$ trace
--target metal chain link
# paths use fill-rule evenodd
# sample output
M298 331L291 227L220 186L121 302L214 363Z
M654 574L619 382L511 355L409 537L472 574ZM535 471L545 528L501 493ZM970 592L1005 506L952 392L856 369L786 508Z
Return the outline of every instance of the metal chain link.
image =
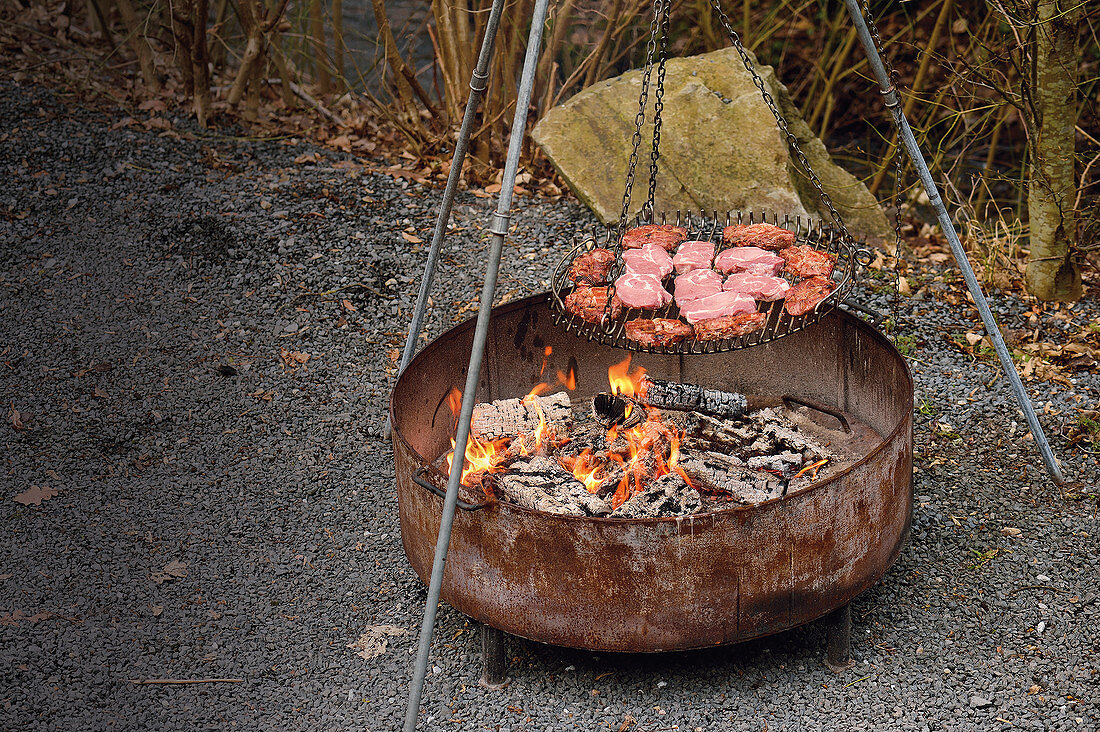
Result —
M894 227L895 239L894 262L895 288L893 300L893 309L896 313L899 302L901 283L901 251L902 241L901 228L902 180L904 169L904 158L900 138L894 146L895 166L894 207ZM862 10L877 52L880 57L889 77L891 84L898 93L900 100L900 76L885 54L882 41L871 11L869 0L864 0Z
M660 139L661 134L663 102L671 8L671 0L665 0L661 9L662 17L660 31L660 44L657 80L655 89L653 141L652 146L648 195L646 203L642 209L652 218L654 214L655 194L657 181Z
M626 230L632 191L639 157L650 83L652 75L653 61L657 51L658 35L661 29L663 4L670 0L653 0L653 15L650 28L650 35L646 48L646 63L643 72L641 90L639 98L639 109L635 118L635 129L632 141L632 149L629 161L617 235L617 249L621 249L621 242ZM601 319L601 324L608 333L615 327L611 314L616 287L612 283L607 289L607 299Z
M657 48L657 41L661 19L662 0L653 0L653 17L651 21L650 34L646 49L646 63L643 73L641 90L639 100L639 109L635 118L635 130L632 141L632 151L629 161L620 217L618 234L620 241L625 232L636 168L638 162L646 109L648 102L649 87L652 74L653 61Z
M746 68L752 77L753 81L776 120L777 124L807 177L833 221L840 230L845 241L851 243L853 238L846 228L841 215L822 186L820 180L810 164L808 159L799 146L797 138L790 131L772 95L768 92L764 81L757 71L740 38L718 0L711 0L712 6L715 10L723 27Z

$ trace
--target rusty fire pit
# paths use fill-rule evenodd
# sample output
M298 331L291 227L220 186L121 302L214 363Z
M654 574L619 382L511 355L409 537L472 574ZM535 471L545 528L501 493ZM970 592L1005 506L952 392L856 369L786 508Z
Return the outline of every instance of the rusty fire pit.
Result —
M652 652L691 649L733 643L783 631L833 613L832 661L846 660L848 603L882 577L898 555L910 527L913 383L904 359L880 333L858 317L837 309L811 329L750 349L701 356L644 354L636 359L655 377L768 396L794 393L830 405L872 428L882 437L854 465L801 491L763 503L677 518L617 519L555 515L496 501L470 511L485 498L463 487L442 586L442 598L463 613L499 631L554 645L605 651ZM463 384L473 330L472 319L445 333L421 351L399 379L391 399L392 435L403 547L413 568L425 582L430 574L443 501L416 480L444 488L445 476L430 465L449 449L453 423L445 395ZM546 346L552 346L549 369L574 369L579 397L590 397L606 387L607 367L623 358L622 352L593 343L553 326L548 296L543 294L494 309L477 398L481 401L522 396L539 382ZM490 630L486 647L501 647ZM490 670L488 680L502 680L501 673Z

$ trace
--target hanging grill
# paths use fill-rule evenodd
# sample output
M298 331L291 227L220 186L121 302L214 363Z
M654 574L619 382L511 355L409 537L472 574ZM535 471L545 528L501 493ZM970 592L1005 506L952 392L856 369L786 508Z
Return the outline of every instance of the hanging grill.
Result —
M871 259L869 251L858 247L795 138L718 0L711 0L714 10L803 170L834 223L827 224L780 212L675 213L675 217L655 212L654 203L660 154L661 119L671 0L655 0L651 28L620 218L617 226L608 228L602 236L580 237L553 270L551 278L552 306L556 323L575 334L616 348L647 352L694 354L715 353L759 345L796 332L814 323L846 299L852 287L858 264L867 265ZM714 340L700 340L691 336L670 345L648 345L627 336L626 324L635 319L662 319L683 322L677 300L657 309L618 307L615 295L615 280L625 271L623 238L627 231L631 196L639 156L655 57L657 72L653 110L653 136L649 167L648 196L633 226L666 222L670 218L688 231L686 241L707 241L715 244L715 258L730 245L723 243L722 227L737 224L767 223L786 229L795 235L795 245L806 245L835 257L835 264L828 278L833 290L806 313L792 315L785 306L785 299L760 303L756 311L767 315L764 324L752 332ZM607 277L607 303L599 323L586 319L567 308L566 296L583 285L574 286L568 275L575 260L601 246L616 254Z

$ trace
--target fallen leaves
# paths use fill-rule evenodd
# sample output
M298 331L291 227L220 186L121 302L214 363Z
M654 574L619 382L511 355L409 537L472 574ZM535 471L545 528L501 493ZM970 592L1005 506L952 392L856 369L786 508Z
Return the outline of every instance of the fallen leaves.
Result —
M12 500L25 506L36 505L40 505L42 502L58 495L58 489L48 486L32 486L16 495Z
M29 418L26 413L22 413L15 407L14 402L11 401L9 415L9 422L15 431L22 431L26 429L26 422Z
M165 565L159 572L155 572L149 577L155 584L160 585L168 581L185 577L187 574L187 564L178 560L172 560Z
M310 361L311 355L307 353L288 350L284 347L280 349L280 356L284 367L294 369Z
M421 238L415 235L408 232L402 232L401 236L408 242L414 244L424 242Z
M27 616L20 608L8 613L0 614L0 626L18 626L20 622L25 621L34 624L55 616L55 613L44 611Z
M370 660L384 654L388 646L387 637L399 637L407 634L407 630L393 625L381 625L377 626L368 626L357 640L347 645L348 648L355 649L358 656L365 660Z
M1001 529L1001 533L1003 536L1015 538L1021 536L1022 530L1018 528L1006 526Z
M343 299L339 302L343 308L349 312L356 312L358 308L347 299Z

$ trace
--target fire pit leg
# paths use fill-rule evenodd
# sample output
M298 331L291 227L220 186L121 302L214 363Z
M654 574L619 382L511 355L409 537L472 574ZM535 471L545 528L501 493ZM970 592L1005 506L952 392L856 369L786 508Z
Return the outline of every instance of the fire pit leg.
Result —
M506 674L507 667L505 639L507 635L502 631L482 623L481 630L482 658L482 675L479 683L482 687L490 689L499 689L504 687L508 680Z
M832 671L841 672L851 667L855 664L850 657L851 611L849 603L827 615L825 619L826 627L826 643L827 647L825 663Z

